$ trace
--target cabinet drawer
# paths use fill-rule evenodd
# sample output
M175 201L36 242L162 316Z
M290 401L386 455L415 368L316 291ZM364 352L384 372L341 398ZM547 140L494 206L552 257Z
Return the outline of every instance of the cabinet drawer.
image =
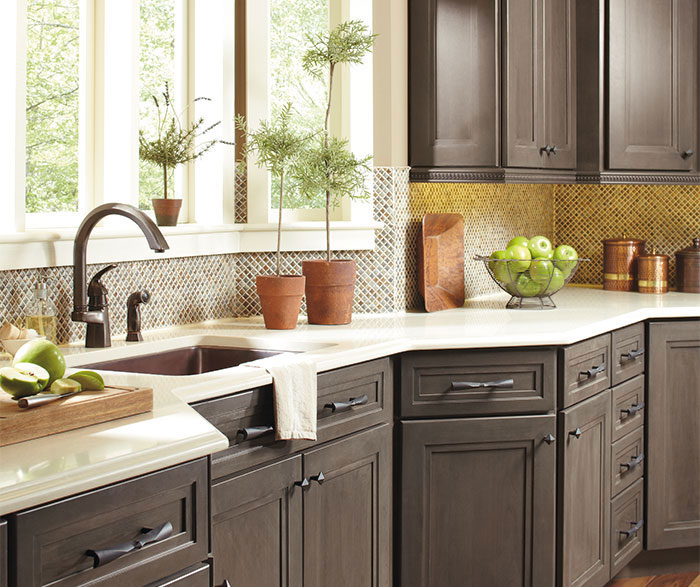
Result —
M645 336L643 323L639 323L617 330L612 333L612 385L615 386L631 378L644 372L645 356Z
M456 351L418 351L404 354L401 359L401 417L413 417L491 415L514 413L545 413L555 408L556 357L554 349L534 349L530 350Z
M210 583L210 567L208 563L201 563L151 584L147 587L209 587Z
M208 551L208 480L206 458L194 461L19 513L10 517L15 539L11 564L11 584L15 587L36 587L43 585L66 587L86 584L111 586L146 585L188 566L206 560ZM168 522L173 527L157 540L93 568L97 562L87 551L96 551L129 544L144 536L143 530L156 528Z
M560 408L566 408L610 387L611 382L610 373L610 335L607 334L569 346L561 350L559 375L560 379Z
M377 424L390 421L393 413L393 387L391 359L385 358L318 374L318 425L316 442L300 440L290 441L276 441L274 431L273 386L267 386L196 404L192 407L230 439L230 448L212 456L212 478L219 478L251 466L291 454L301 449L364 429ZM240 432L247 429L249 433L247 437ZM356 405L351 405L350 400L356 400Z
M612 569L611 576L615 576L620 571L642 550L643 530L644 521L643 516L644 506L643 479L639 479L629 488L612 500L611 505L611 553Z
M644 421L645 405L645 377L641 375L612 389L613 413L613 421L612 440L616 441L629 433L633 430L643 425Z
M611 475L611 495L616 495L620 492L628 487L643 476L644 468L644 429L642 426L623 438L612 444Z

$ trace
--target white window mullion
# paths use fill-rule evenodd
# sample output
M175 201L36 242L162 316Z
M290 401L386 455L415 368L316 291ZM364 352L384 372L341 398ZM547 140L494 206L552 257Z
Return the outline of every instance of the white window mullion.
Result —
M139 109L138 98L139 76L139 24L140 8L138 0L123 0L117 3L106 0L96 0L95 11L95 183L95 203L108 202L123 202L138 206L138 131Z
M3 8L3 21L0 25L0 77L6 84L0 96L0 127L4 129L0 143L0 204L8 221L0 232L22 232L25 228L25 162L26 140L25 133L26 85L26 0L10 0Z
M96 205L96 195L98 191L95 179L95 96L96 87L95 30L96 21L95 0L81 0L80 9L80 55L79 64L80 70L79 125L79 214L81 218Z

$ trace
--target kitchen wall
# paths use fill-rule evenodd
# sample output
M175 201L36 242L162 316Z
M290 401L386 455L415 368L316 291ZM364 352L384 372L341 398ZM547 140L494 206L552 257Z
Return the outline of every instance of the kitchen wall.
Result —
M409 184L407 167L384 167L374 169L374 218L385 226L377 231L374 251L339 251L336 258L356 258L358 269L354 312L361 313L385 313L421 307L416 285L416 242L423 214L434 212L460 212L465 218L465 289L468 297L498 291L481 264L471 258L503 247L514 234L544 234L557 243L569 243L592 262L582 265L574 280L579 283L600 284L602 279L602 238L624 234L641 238L668 255L690 244L692 238L700 235L700 186L585 186L466 184ZM271 272L275 255L267 253L204 256L122 263L104 279L110 291L112 330L114 337L126 332L126 299L130 293L144 287L150 290L153 300L142 308L143 329L235 316L252 316L260 313L254 282L256 274ZM0 271L0 320L18 322L31 299L31 288L39 274L39 270ZM61 343L84 338L84 325L71 323L69 316L72 305L72 267L57 267L40 270L51 281L51 295L59 310L58 332ZM283 253L283 271L300 272L302 259L318 258L322 252ZM246 198L244 181L237 183L236 208L237 221L245 222ZM671 257L672 276L676 264ZM89 266L88 275L98 268Z

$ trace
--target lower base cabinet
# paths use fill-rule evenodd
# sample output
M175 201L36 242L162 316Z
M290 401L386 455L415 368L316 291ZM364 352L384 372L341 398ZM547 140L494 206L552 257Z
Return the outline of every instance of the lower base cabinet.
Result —
M611 572L610 521L611 473L611 392L608 390L561 411L559 415L559 514L558 518L559 570L558 586L563 587L602 587L610 580Z
M555 474L556 458L555 415L407 421L401 423L402 457L401 577L399 583L403 587L425 587L506 585L510 587L553 587L555 579Z
M392 583L392 470L391 425L384 425L328 443L320 447L237 476L212 483L212 547L214 586L276 587L324 587L330 585L349 587L385 587Z

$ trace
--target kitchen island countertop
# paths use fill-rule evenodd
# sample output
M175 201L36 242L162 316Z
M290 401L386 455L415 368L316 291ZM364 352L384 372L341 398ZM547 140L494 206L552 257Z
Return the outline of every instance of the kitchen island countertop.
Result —
M142 343L128 343L115 339L111 349L85 349L78 343L64 348L69 367L135 354L144 354L174 347L237 341L248 347L304 352L315 360L319 372L413 350L566 345L644 320L700 317L700 295L673 292L663 295L611 292L591 288L567 287L553 298L558 308L546 310L505 310L508 295L497 294L469 300L464 307L431 314L419 312L379 315L356 315L351 324L342 326L314 326L302 319L294 331L266 331L261 317L246 319L226 319L147 332ZM271 377L261 369L242 366L191 376L159 376L103 372L108 383L154 387L154 412L0 448L0 515L6 514L227 449L229 441L187 404L271 383Z

